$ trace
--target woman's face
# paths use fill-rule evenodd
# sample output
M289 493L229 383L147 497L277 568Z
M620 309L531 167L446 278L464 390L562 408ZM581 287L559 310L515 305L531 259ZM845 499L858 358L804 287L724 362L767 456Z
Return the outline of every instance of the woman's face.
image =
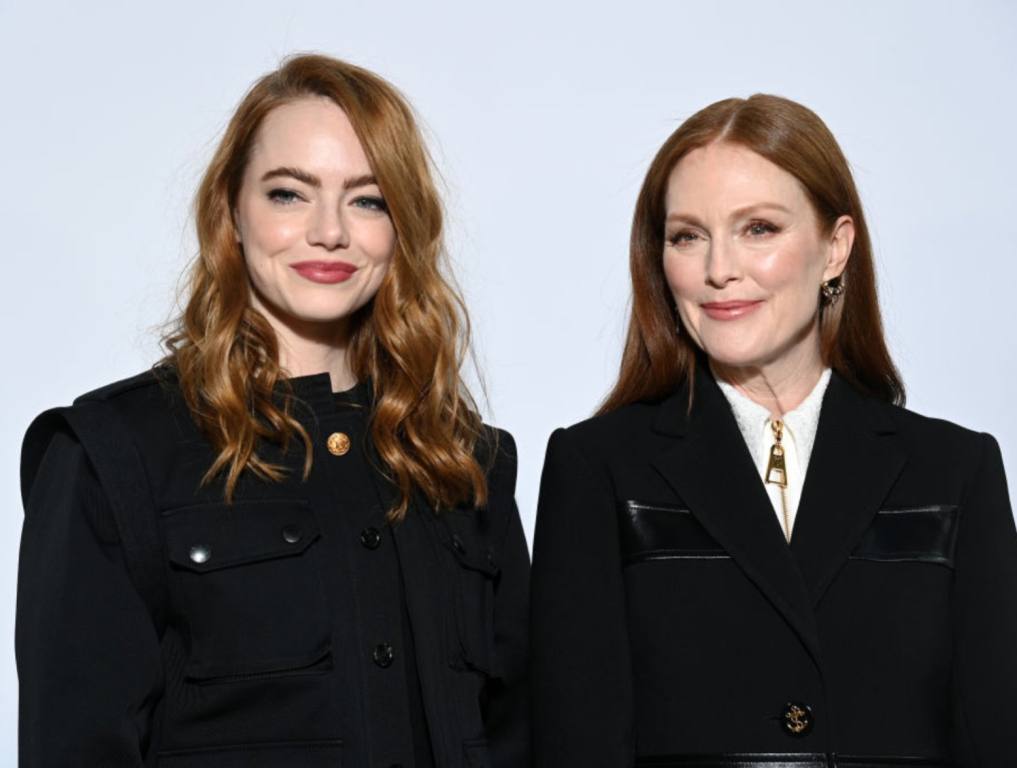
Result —
M252 290L252 303L276 326L335 325L371 300L378 290L392 259L397 235L363 149L346 114L328 98L308 97L280 106L266 116L256 136L240 188L234 213L237 237L242 246Z
M824 234L803 188L794 177L765 158L740 145L717 142L689 152L673 169L667 185L663 268L685 330L713 361L727 367L763 368L790 361L819 361L818 311L821 282L841 275L851 248L853 226L849 217L840 217L830 234Z

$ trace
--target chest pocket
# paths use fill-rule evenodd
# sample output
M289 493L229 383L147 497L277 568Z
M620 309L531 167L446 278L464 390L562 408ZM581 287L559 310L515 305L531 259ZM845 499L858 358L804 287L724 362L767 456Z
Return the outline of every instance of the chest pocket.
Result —
M322 585L314 562L320 530L309 506L302 500L260 500L196 505L164 512L163 521L170 564L170 588L174 606L190 640L190 653L185 672L191 680L208 682L230 678L318 671L330 661L330 634Z
M944 565L953 569L960 508L955 505L928 505L920 507L879 510L850 559L884 562L923 562Z
M652 504L634 500L627 500L618 504L620 546L623 564L627 566L635 563L672 560L700 560L729 559L729 555L705 530L686 507Z
M452 519L460 513L450 512L442 515L444 544L452 558L454 609L455 626L458 645L456 651L457 661L464 667L478 671L490 677L498 677L498 669L494 649L494 615L495 591L500 574L500 568L494 551L476 528L475 519Z

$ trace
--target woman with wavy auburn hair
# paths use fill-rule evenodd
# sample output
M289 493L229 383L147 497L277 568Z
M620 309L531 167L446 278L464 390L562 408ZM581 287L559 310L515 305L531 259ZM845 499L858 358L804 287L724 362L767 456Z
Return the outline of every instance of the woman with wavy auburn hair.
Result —
M69 408L49 410L32 422L22 452L22 487L26 510L20 569L16 644L21 685L20 742L22 765L197 766L521 766L529 764L526 628L528 555L513 497L516 462L512 437L483 425L459 374L469 335L465 309L443 272L442 211L424 144L408 104L390 84L366 70L319 55L292 57L253 86L234 113L195 200L199 253L191 271L186 307L167 339L167 356L152 370L88 393Z
M533 560L531 639L535 766L691 766L770 767L1005 766L1016 762L1011 737L1017 688L1017 538L998 446L992 437L904 410L904 389L883 339L869 234L848 163L826 125L806 107L781 97L760 95L714 103L686 120L667 140L650 166L636 205L631 242L632 312L618 380L595 417L551 435L540 492Z

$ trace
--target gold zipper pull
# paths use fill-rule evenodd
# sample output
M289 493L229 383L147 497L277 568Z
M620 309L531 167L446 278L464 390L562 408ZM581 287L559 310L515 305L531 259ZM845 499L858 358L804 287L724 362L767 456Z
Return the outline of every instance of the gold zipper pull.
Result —
M784 450L782 446L783 424L781 420L772 420L771 425L774 435L774 444L771 448L770 454L765 475L765 482L776 484L783 488L787 488L787 477Z

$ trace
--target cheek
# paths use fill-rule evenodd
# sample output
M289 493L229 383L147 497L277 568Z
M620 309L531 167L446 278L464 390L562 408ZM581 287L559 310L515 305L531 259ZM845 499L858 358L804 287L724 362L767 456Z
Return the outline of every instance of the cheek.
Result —
M680 255L668 251L664 256L663 263L665 279L676 306L683 325L698 345L702 346L699 335L700 313L699 301L697 293L701 288L705 279L699 262L691 258L686 254Z
M798 307L804 313L810 313L818 307L818 288L821 276L823 259L816 244L789 243L783 247L755 261L751 273L753 280L773 297L776 301L789 307Z
M282 213L273 209L267 208L259 201L247 201L238 208L238 233L246 254L252 259L270 257L302 240L304 233L303 222L291 212Z
M360 231L359 243L364 254L370 261L372 268L383 274L389 267L394 255L396 240L394 229L391 223L387 220L383 222L373 222Z
M691 299L694 291L698 289L703 283L701 271L696 264L693 259L670 252L666 252L663 259L663 267L665 278L671 293L675 300Z

